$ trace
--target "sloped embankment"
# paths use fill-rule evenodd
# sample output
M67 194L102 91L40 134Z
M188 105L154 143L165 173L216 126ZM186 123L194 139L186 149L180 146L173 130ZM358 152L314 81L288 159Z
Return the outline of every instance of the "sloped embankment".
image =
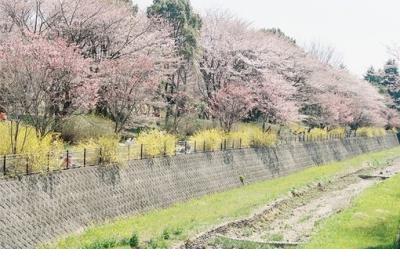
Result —
M293 248L309 241L311 235L315 229L319 222L343 210L350 206L354 198L366 189L395 175L400 172L400 159L396 159L388 166L373 170L369 168L357 171L345 176L325 182L314 183L301 191L291 191L290 195L275 202L267 207L261 212L248 219L238 221L221 226L198 237L194 240L186 243L185 248Z

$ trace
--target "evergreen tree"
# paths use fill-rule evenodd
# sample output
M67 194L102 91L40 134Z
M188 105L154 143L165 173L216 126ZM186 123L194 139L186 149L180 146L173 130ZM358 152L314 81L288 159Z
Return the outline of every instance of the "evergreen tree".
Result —
M384 67L384 75L382 79L382 83L385 87L388 93L391 97L395 105L396 109L400 111L400 79L399 75L398 66L395 60L388 60Z
M373 84L380 84L380 77L375 70L375 69L372 65L367 71L365 75L364 74L364 79L369 82Z
M377 71L372 67L370 67L364 77L365 80L369 82L375 86L379 89L381 93L389 95L393 101L395 108L400 111L400 80L399 69L397 64L395 60L391 59L387 61L382 70Z
M380 93L387 93L387 89L385 87L382 83L383 79L382 78L382 71L378 70L377 72L373 66L371 66L367 71L365 75L364 74L364 79L369 82L380 90Z
M173 36L178 53L183 60L176 73L172 74L167 82L165 82L161 88L161 95L164 99L167 105L165 119L165 127L172 132L178 132L178 123L191 107L189 103L194 103L194 99L190 89L195 89L190 85L194 85L193 75L198 73L196 65L199 51L199 39L201 26L202 24L200 15L194 12L189 0L153 0L153 4L146 10L149 17L158 16L167 20L171 25L173 29ZM171 117L173 121L171 125L170 121Z
M198 49L198 39L201 26L201 20L200 15L194 12L189 0L154 0L152 5L147 10L148 16L160 16L166 19L171 24L174 29L174 38L181 55L185 57L185 59L190 60L195 56Z
M267 29L265 29L261 30L264 31L268 33L272 33L276 35L285 39L294 44L296 44L296 40L293 38L287 35L279 28L271 28Z
M382 84L387 88L388 92L398 92L399 90L399 75L398 66L395 60L388 60L385 65L384 68L384 74L382 80Z

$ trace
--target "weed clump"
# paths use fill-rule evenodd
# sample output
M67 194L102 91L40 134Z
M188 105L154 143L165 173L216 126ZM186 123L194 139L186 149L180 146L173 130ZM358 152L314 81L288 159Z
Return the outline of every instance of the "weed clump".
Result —
M133 233L133 234L129 240L129 244L130 248L134 249L138 249L139 247L139 237L137 233Z

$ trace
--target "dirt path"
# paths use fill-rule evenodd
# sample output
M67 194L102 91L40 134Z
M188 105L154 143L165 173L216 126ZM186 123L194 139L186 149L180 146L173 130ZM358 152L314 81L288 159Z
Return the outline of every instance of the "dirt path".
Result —
M261 212L248 219L242 220L224 225L202 235L185 245L186 248L256 248L293 247L304 242L308 241L317 224L324 219L350 206L353 199L366 189L400 172L400 159L396 159L389 165L375 170L369 169L361 170L325 183L317 183L304 189L303 191L292 191L290 196L281 199L268 206Z

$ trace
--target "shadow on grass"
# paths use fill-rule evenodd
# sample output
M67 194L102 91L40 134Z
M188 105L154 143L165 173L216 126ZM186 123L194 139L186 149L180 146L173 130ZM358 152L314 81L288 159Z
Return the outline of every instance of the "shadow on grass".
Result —
M365 249L400 249L399 231L397 231L393 235L393 224L390 224L391 219L387 219L390 221L373 224L368 227L356 227L351 230L357 237L357 233L361 232L363 235L368 237L368 241L370 241L379 245L363 247ZM400 222L400 220L397 224L397 229Z

